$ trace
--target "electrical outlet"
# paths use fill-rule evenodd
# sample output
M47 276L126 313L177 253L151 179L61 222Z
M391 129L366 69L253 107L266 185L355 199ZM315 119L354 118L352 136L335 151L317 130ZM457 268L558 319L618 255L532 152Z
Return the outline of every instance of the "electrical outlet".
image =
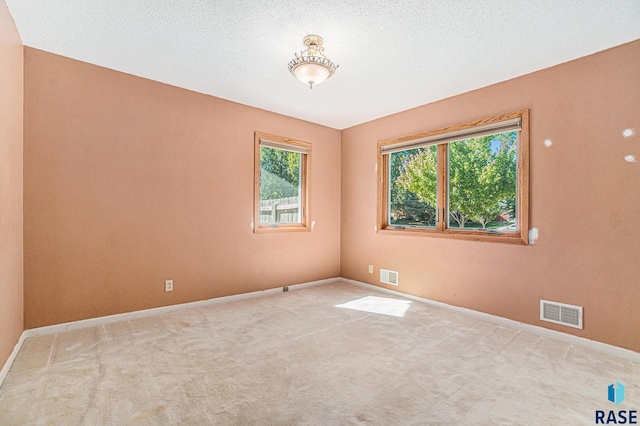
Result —
M374 269L373 265L369 265L368 267L368 271L371 275L372 273L373 275Z
M173 280L165 280L165 292L169 292L173 291Z

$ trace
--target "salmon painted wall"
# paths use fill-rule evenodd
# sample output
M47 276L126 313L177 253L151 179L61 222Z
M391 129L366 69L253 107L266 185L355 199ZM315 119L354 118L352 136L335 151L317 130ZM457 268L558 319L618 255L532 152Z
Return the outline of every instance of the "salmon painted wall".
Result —
M20 37L4 0L0 0L0 368L6 362L23 330L23 152L23 49Z
M338 276L340 264L340 131L110 70L30 48L25 48L25 160L24 164L25 240L25 327L29 328L88 318L272 288ZM253 234L254 130L312 143L311 218L316 224L313 232ZM164 279L174 279L174 292L164 293Z
M580 336L640 352L640 158L640 40L594 55L347 129L342 132L342 184L341 273L343 277L378 285L379 267L399 271L399 286L390 288L418 296ZM530 108L531 120L530 227L539 229L539 240L532 245L523 246L409 236L380 235L376 233L376 145L378 141L489 117L526 108ZM539 299L584 306L584 330L579 330L539 321ZM624 137L624 129L633 129L635 135ZM366 269L371 263L376 272L372 276ZM637 162L625 161L632 154ZM544 142L548 139L553 143L548 148Z

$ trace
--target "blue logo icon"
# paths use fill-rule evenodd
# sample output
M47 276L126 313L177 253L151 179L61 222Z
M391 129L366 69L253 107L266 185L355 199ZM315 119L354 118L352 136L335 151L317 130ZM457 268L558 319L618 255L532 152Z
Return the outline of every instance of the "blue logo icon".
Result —
M625 398L625 388L623 384L616 380L615 384L608 385L608 400L616 404L617 405L623 402Z

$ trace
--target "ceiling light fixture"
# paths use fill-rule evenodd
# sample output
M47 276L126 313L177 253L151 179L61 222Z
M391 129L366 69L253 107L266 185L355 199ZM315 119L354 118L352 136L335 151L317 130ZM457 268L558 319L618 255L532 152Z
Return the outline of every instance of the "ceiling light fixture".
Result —
M320 84L333 75L338 67L322 53L324 50L322 37L315 35L308 35L303 39L303 43L306 49L301 51L300 56L296 53L294 59L289 62L288 67L290 72L301 82L309 85L311 90L314 86Z

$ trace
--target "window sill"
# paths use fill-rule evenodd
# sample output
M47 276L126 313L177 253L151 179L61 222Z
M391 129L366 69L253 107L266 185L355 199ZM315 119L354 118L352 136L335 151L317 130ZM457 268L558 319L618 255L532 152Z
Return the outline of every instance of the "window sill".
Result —
M435 229L413 228L396 229L392 227L387 227L377 231L378 234L387 235L396 235L428 237L475 241L524 245L528 245L528 235L523 236L519 233L487 234L483 232L459 230L450 229L443 231L439 231Z
M272 227L268 226L260 226L254 230L254 233L277 233L298 232L311 232L311 227L304 225L287 225L285 226L283 225L281 226Z

